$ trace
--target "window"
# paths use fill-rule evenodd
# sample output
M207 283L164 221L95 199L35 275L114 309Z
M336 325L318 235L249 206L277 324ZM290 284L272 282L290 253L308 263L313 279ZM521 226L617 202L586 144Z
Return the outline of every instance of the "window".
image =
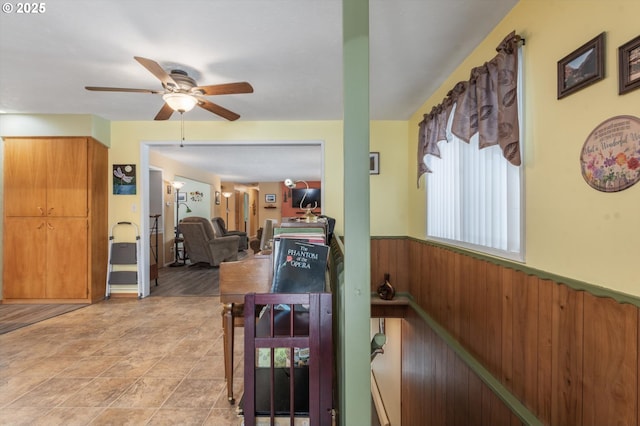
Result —
M447 141L439 141L440 158L430 155L425 157L426 164L432 172L428 174L426 180L427 202L427 238L519 261L524 261L524 250L523 167L517 167L506 161L498 145L482 149L478 149L478 134L474 135L468 144L451 134L452 111L447 126ZM522 112L520 90L518 89L518 110ZM518 80L522 82L521 65L518 71ZM519 119L522 124L522 115L519 111ZM520 137L522 151L522 137Z

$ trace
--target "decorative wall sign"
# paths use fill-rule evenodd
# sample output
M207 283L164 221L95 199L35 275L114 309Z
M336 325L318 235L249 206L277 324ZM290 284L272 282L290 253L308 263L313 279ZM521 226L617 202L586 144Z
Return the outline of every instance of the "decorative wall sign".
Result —
M580 159L582 175L587 183L596 190L607 192L615 192L623 190L631 186L640 180L640 118L626 115L612 117L599 124L588 136L583 146Z
M120 195L136 195L136 164L113 164L113 194Z

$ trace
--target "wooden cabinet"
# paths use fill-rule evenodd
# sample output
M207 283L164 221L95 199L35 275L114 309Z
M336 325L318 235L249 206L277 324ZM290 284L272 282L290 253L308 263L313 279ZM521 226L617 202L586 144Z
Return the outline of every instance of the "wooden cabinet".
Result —
M54 140L40 139L31 139L9 140L5 145L5 200L9 201L5 206L5 216L46 216L69 217L86 217L88 213L88 190L87 181L88 169L88 143L86 138L62 138Z
M106 277L108 237L107 222L107 148L97 141L86 137L62 138L5 138L4 163L4 239L3 298L5 302L38 301L69 303L85 303L101 299L104 295Z

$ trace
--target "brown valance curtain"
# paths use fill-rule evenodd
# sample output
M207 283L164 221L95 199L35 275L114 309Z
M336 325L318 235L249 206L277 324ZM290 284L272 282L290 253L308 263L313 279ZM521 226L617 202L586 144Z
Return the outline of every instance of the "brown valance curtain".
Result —
M418 187L420 177L425 173L431 172L424 162L424 155L441 156L437 145L439 141L446 140L447 121L455 104L455 109L451 129L451 133L468 143L473 134L479 133L479 149L499 144L505 157L510 163L519 166L521 162L519 140L518 106L517 102L518 48L521 37L512 32L496 48L498 55L481 66L472 69L469 81L459 82L448 93L442 103L433 107L430 113L424 115L424 119L419 124L418 161Z

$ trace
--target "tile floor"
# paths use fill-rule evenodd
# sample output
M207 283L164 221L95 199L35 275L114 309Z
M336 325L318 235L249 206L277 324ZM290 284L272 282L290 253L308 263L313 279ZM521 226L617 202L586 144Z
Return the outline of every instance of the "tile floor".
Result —
M221 306L217 297L150 297L143 299L111 299L0 336L0 425L242 425L242 419L236 415L236 407L228 403L225 389L221 319ZM242 392L242 350L243 329L236 329L234 392L238 401Z

